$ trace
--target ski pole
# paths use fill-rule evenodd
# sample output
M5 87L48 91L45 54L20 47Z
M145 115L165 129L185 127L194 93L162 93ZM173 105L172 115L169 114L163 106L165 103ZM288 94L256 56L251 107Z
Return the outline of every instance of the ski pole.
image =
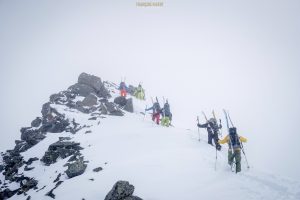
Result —
M143 122L145 119L147 108L147 104L146 106L144 115Z
M246 162L248 170L250 167L246 156L242 142L240 141L242 151L245 157Z
M197 116L197 120L198 124L197 123L198 130L198 134L199 138L198 141L200 141L200 133L198 125L199 123L199 116Z
M216 153L215 166L215 170L216 172L217 159L217 144L216 147Z

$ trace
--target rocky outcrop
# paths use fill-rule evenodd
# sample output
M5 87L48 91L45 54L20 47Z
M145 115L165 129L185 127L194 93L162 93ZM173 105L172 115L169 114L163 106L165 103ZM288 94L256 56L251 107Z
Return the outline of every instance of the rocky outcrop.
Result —
M117 96L114 100L114 104L115 103L121 106L125 106L127 102L127 101L126 97L120 96L118 98Z
M124 111L133 112L132 99L128 99L121 97L112 102L110 98L110 92L115 92L115 84L107 82L102 82L100 78L83 72L78 78L78 82L70 87L66 90L51 95L48 102L42 105L41 117L37 117L31 122L30 127L25 127L21 128L21 139L15 141L15 146L13 150L9 150L1 155L3 162L0 166L0 171L4 176L7 181L3 184L0 180L1 189L0 190L0 199L6 199L16 194L26 194L27 190L37 189L38 183L34 178L24 176L24 171L35 170L36 165L31 165L34 161L39 162L39 160L48 166L56 162L59 158L63 159L67 158L68 160L64 166L68 167L65 173L70 178L83 174L86 169L88 161L84 161L84 157L80 153L81 148L79 143L71 141L71 138L62 137L56 142L50 145L42 158L31 158L25 161L20 153L25 151L37 144L45 138L48 133L57 133L70 132L74 134L84 128L89 128L90 126L78 123L73 119L60 113L60 108L72 112L81 112L91 114L88 120L97 120L104 118L103 114L107 115L124 116ZM110 196L123 197L128 200L136 197L132 196L134 187L130 185L120 183L115 186L115 189ZM54 199L53 190L62 183L58 177L55 181L56 185L53 189L46 194ZM8 190L7 183L20 184L20 187L15 190ZM96 172L103 170L100 166L92 171ZM91 130L86 130L85 133L91 133ZM44 190L45 186L39 190ZM98 126L101 123L98 120ZM27 199L31 198L29 195Z
M81 154L78 152L84 148L80 147L80 143L76 143L71 141L64 141L67 139L63 138L60 138L60 141L54 143L50 145L41 160L44 164L48 166L56 162L59 157L63 159L69 156L73 155L77 155Z
M90 75L85 73L81 73L78 79L78 83L74 84L73 86L69 87L69 90L77 95L83 96L86 97L90 94L93 93L97 95L99 97L106 98L110 97L110 94L109 93L102 82L100 78L93 75Z
M32 146L36 144L45 138L45 134L41 132L41 131L37 129L33 129L30 127L23 127L25 128L21 128L20 133L21 131L21 140L28 142L26 143Z
M133 101L131 97L129 100L128 98L125 107L124 105L124 110L125 110L132 113L134 112L133 103Z
M127 181L118 181L117 184L116 182L110 192L106 195L105 200L142 200L141 198L134 196L133 195L134 190L134 186L128 183L130 182Z
M31 122L31 127L39 127L41 125L42 121L43 120L39 117L38 117Z
M68 177L71 178L72 178L79 175L83 174L87 166L84 162L83 159L79 159L74 162L70 164L68 164L68 169L65 171Z
M114 103L118 104L121 108L125 110L125 111L132 112L134 111L133 106L133 102L132 98L126 99L125 97L119 96L120 97L116 97L114 100Z

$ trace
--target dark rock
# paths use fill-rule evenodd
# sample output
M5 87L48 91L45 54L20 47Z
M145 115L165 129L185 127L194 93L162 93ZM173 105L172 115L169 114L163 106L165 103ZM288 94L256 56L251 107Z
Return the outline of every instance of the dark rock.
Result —
M144 200L142 198L135 196L128 196L130 197L126 197L123 199L121 200Z
M85 134L92 133L92 132L93 131L89 130L85 132Z
M26 199L26 200L30 200L31 198L30 194Z
M54 183L59 181L61 176L61 174L60 172L54 181L53 180Z
M107 115L108 113L108 111L104 103L101 103L100 108L101 114Z
M92 93L97 93L94 88L88 85L84 84L77 83L73 85L68 88L71 92L77 95L85 97Z
M2 172L4 168L4 166L2 165L0 165L0 172Z
M21 185L22 191L26 192L27 191L33 188L35 188L38 183L38 181L32 178L28 179L24 179L21 181Z
M69 101L75 98L76 96L77 95L73 94L69 91L64 91L62 92L61 92L57 94L52 94L50 97L50 102L53 103L62 105L67 103Z
M79 151L83 149L83 148L79 146L81 144L70 141L66 141L62 140L63 141L59 141L52 144L48 147L48 151L45 152L45 154L41 160L43 162L47 165L50 165L56 162L58 157L65 158L72 155L76 155L80 152Z
M41 191L42 190L47 186L45 184L44 186L36 191L37 192Z
M31 124L32 127L39 127L41 125L42 121L43 120L39 117L38 117L32 121Z
M29 144L25 141L21 140L16 140L15 142L16 144L14 148L15 153L16 152L19 152L20 153L25 151L32 147L33 146Z
M91 178L88 180L93 181L94 181L94 178Z
M117 96L114 100L114 104L115 103L123 107L124 106L126 105L127 101L126 97L120 96L118 98Z
M38 143L45 138L45 134L40 132L38 129L25 128L21 128L21 140L23 140L27 142L27 144L31 145L32 146Z
M40 128L41 132L61 133L62 132L66 130L66 129L70 124L68 120L63 118L65 117L61 115L60 116L56 116L46 122L44 122L43 126Z
M88 114L97 110L97 107L93 106L92 107L84 106L83 107L82 102L81 103L80 101L76 102L75 110L76 109L81 112Z
M54 151L46 151L44 156L42 157L41 161L47 165L48 166L56 162L58 157L59 157L59 153Z
M95 172L98 172L104 169L102 167L98 167L92 170Z
M133 113L134 109L133 108L133 101L131 97L130 99L128 99L124 108L124 110L125 110L129 112Z
M82 106L86 106L91 107L95 105L97 105L97 98L94 94L90 94L86 97L85 97L81 103L82 103Z
M3 198L3 200L11 197L17 193L18 191L18 189L16 190L11 191L10 189L6 188L6 189L2 191L0 189L0 199L2 200Z
M71 140L71 138L69 137L59 137L59 141Z
M55 194L54 196L53 192L57 187L63 183L63 181L59 181L59 183L58 181L53 189L51 189L47 194L46 192L46 196L48 196L54 199L55 199Z
M106 108L110 115L121 116L123 116L124 115L122 111L116 107L114 103L110 102L106 102L108 103L105 103Z
M29 167L26 165L24 169L24 171L29 171L35 168L33 167Z
M14 181L15 177L15 176L18 172L18 168L20 168L24 163L23 157L18 153L13 151L7 151L7 152L3 157L4 166L4 170L3 175L4 175L6 180Z
M100 91L101 88L103 84L100 78L96 76L87 74L88 73L81 73L78 78L78 83L83 84L90 86L96 90L97 92Z
M83 174L87 166L88 165L84 164L83 160L82 159L75 161L75 162L68 165L68 169L65 171L68 177L71 178L72 178L79 175Z
M40 160L36 157L32 158L29 158L27 162L24 162L28 165L31 165L32 163L33 162L38 160Z
M97 96L106 98L109 97L110 97L110 95L108 91L105 87L100 78L96 76L87 74L88 73L81 73L78 79L78 83L81 84L87 85L93 88L96 92Z
M111 191L106 195L105 200L123 200L124 198L132 196L132 195L134 191L134 186L128 183L130 182L127 181L117 181L119 182L115 183Z
M56 151L56 150L64 148L65 149L71 149L78 150L82 150L82 147L78 146L81 144L79 143L78 143L71 141L59 141L57 142L56 142L50 145L48 149L48 150L52 151Z
M97 117L92 117L87 120L97 120Z

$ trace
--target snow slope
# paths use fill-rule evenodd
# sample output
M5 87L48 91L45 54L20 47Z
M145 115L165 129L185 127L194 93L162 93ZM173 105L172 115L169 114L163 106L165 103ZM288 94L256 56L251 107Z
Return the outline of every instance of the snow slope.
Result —
M80 151L89 162L85 174L69 179L64 173L61 179L63 183L53 192L58 200L75 199L95 200L103 199L117 180L126 180L135 186L135 195L147 200L173 200L216 199L231 200L232 198L249 200L254 199L276 199L293 200L300 199L300 185L298 181L285 178L278 175L262 172L252 167L248 171L243 159L242 164L242 172L238 174L232 173L227 163L227 147L223 146L222 152L218 152L217 166L215 171L215 148L207 144L205 132L201 131L201 142L197 141L199 137L197 130L189 130L173 127L168 128L156 125L151 121L149 113L145 116L139 112L145 107L145 102L134 99L135 113L126 113L124 117L110 116L95 120L88 120L92 115L84 114L76 110L72 110L60 105L51 105L70 119L74 118L81 124L86 124L91 127L80 130L77 134L65 133L48 133L46 138L36 145L22 154L26 160L32 157L42 157L50 144L55 143L61 135L71 137L73 141L79 142L84 149ZM39 191L31 190L27 193L33 199L52 199L44 195L55 186L54 180L59 173L63 173L68 168L63 166L69 158L60 159L57 163L47 166L38 161L31 164L35 169L31 171L24 171L24 175L38 179L38 189L45 188ZM23 195L16 195L11 198L17 200L28 198ZM98 166L104 169L97 173L92 170ZM0 174L0 178L3 182L5 178ZM10 189L17 187L11 184ZM92 133L85 133L88 129Z

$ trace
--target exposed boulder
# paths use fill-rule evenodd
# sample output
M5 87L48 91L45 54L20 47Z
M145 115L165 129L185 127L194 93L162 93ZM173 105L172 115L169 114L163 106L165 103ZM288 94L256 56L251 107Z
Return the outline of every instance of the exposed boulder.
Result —
M0 189L0 199L2 200L7 199L11 197L17 193L18 191L19 190L15 190L11 191L10 189L6 188L6 189L2 191Z
M134 191L134 186L128 183L130 182L127 181L118 181L117 184L116 182L110 192L106 195L105 200L139 200L143 200L140 198L132 195Z
M131 97L129 100L128 98L125 107L124 105L124 110L125 110L132 113L134 112L133 103L133 101Z
M80 84L84 84L89 86L93 88L94 89L97 96L106 98L109 97L110 97L109 91L107 90L99 77L92 75L90 75L86 73L81 73L78 79L78 83Z
M83 84L87 85L91 87L96 91L99 92L103 84L102 83L101 78L97 77L98 76L90 75L84 72L80 74L78 78L78 82L79 84Z
M74 163L68 164L68 169L65 171L68 177L71 178L72 178L79 175L83 174L87 166L84 162L83 159L78 159L80 160L76 160Z
M98 167L92 170L95 172L98 172L104 169L102 167Z
M121 116L125 115L124 114L121 110L116 107L114 103L110 102L106 102L105 105L105 106L107 110L110 115Z
M31 124L32 127L39 127L41 125L42 121L43 120L39 117L38 117L32 121Z
M37 129L33 129L30 127L24 127L20 129L21 133L21 140L23 140L27 142L27 144L31 145L32 146L36 144L45 138L45 134L40 131Z
M64 119L64 117L62 116L56 116L44 122L41 128L39 129L43 132L60 133L66 130L66 129L70 124L68 119Z
M114 103L115 103L123 107L124 106L126 105L127 101L126 97L120 96L119 96L114 99Z
M97 105L97 97L93 94L89 94L88 96L84 98L85 99L81 102L82 104L82 106L86 106L90 107L96 105Z
M92 93L96 93L95 89L92 87L88 85L84 84L77 83L73 85L68 88L71 92L77 95L85 97Z
M29 144L25 141L21 140L15 140L15 144L16 144L13 151L21 153L22 152L23 152L32 147L33 146Z
M26 192L31 189L34 188L35 188L38 183L38 181L33 178L23 177L23 180L20 181L20 185L21 185L22 192Z
M40 160L36 157L32 158L29 158L27 162L24 162L28 165L30 165L35 161Z
M108 111L104 103L101 103L100 108L101 114L106 115L108 114Z
M84 149L78 145L80 145L80 143L77 143L69 141L61 141L63 140L51 144L48 148L48 152L47 150L41 160L43 162L48 166L56 162L59 157L60 157L63 159L69 156L78 154L80 150Z

